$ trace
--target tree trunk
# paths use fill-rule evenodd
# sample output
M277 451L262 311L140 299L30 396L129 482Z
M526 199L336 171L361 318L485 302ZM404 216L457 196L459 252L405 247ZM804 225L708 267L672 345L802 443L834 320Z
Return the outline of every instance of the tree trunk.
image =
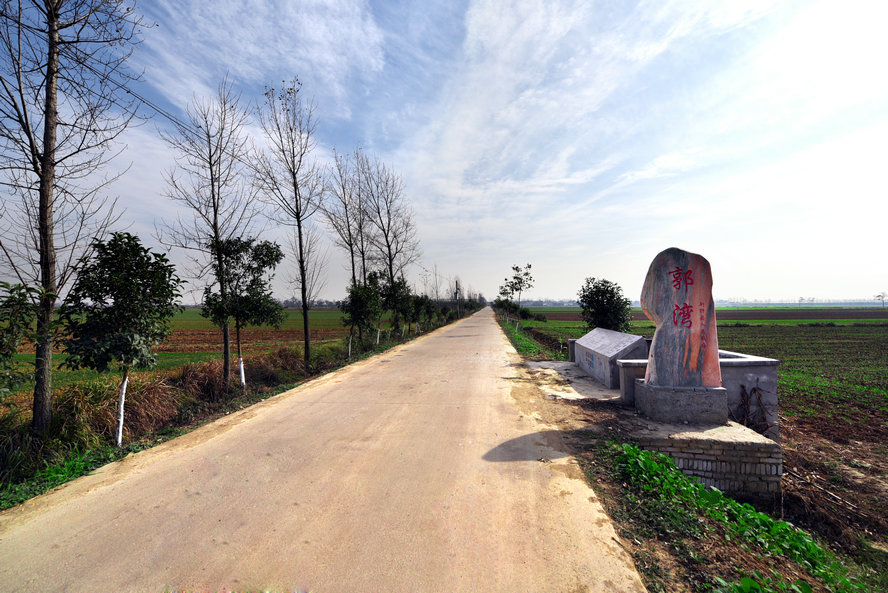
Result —
M306 298L306 292L303 287L302 294L302 310L303 320L304 342L304 363L306 371L306 374L310 374L310 340L309 317L309 307Z
M361 270L362 282L365 287L368 281L367 276L366 253L366 249L363 238L361 240L361 244L359 247L361 266Z
M226 390L229 388L230 380L231 360L230 353L230 345L229 324L226 320L222 325L221 329L223 342L223 377L224 385Z
M304 337L304 363L306 374L310 374L310 334L309 311L306 258L302 225L302 221L297 218L298 262L300 278Z
M351 275L352 285L357 285L356 261L355 260L356 256L354 246L353 244L349 244L350 259L351 267Z
M58 114L57 91L59 48L58 16L51 9L47 14L48 41L47 70L43 139L43 151L39 165L38 229L40 260L40 278L43 291L38 305L37 324L37 339L35 365L35 381L32 426L34 432L45 435L50 428L52 412L52 360L53 330L52 325L57 289L56 266L56 254L54 242L54 195Z
M236 328L236 344L240 378L241 385L244 390L246 389L245 376L244 366L242 357L241 340L241 329L240 322L236 320L235 324Z
M214 235L216 243L215 250L215 254L217 262L217 279L220 289L220 298L223 303L227 303L228 281L225 267L225 263L220 244L221 238L218 228L218 215L214 215ZM226 392L230 385L231 355L229 325L227 317L222 323L220 327L222 335L223 347L223 381Z
M52 352L53 338L50 327L53 319L53 306L51 298L43 297L40 302L38 313L37 326L38 338L36 346L35 369L35 385L33 399L32 431L37 434L45 435L50 430L52 415ZM44 301L49 301L48 308Z
M124 366L123 378L120 391L118 411L118 422L116 436L116 444L119 448L122 444L122 440L124 420L124 415L125 399L128 382L128 373L129 369L128 366Z

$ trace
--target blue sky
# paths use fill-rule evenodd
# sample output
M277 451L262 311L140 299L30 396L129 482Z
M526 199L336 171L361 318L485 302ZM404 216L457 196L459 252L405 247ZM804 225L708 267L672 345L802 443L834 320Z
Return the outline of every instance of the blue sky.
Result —
M483 1L433 2L153 0L139 6L157 26L146 30L131 63L145 72L139 91L178 115L193 97L209 97L226 72L248 102L259 100L264 86L297 76L317 103L319 160L362 145L401 172L419 227L423 266L453 276L492 299L512 264L532 262L537 282L529 297L572 298L587 275L619 282L628 297L637 300L648 265L658 252L673 245L705 255L712 265L715 297L757 299L868 298L888 288L885 230L888 211L888 79L883 72L888 40L881 30L888 14L885 2L658 2ZM114 187L134 231L148 238L157 219L173 219L177 208L163 197L163 172L174 163L158 133L167 123L158 119L128 131L123 161L134 165ZM344 257L331 247L325 298L342 298L347 280ZM279 297L291 296L283 269L275 280ZM421 291L420 267L413 267L409 279Z

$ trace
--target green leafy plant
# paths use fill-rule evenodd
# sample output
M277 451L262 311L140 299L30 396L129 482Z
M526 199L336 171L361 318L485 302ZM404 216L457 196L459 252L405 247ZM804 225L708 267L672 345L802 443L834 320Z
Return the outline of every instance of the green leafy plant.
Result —
M386 280L381 287L382 303L384 308L392 312L392 326L394 331L398 332L402 331L401 325L403 321L409 321L413 308L413 302L410 288L405 278L401 276L390 280Z
M751 576L742 576L738 582L730 583L719 577L714 578L719 587L712 590L713 593L812 593L813 589L810 584L800 579L792 583L787 582L778 576L767 577L755 570Z
M28 288L22 285L13 285L0 281L0 331L0 400L11 391L17 388L30 378L30 375L17 367L14 358L24 338L33 337L31 327L35 318L35 311L32 298L39 294L38 290Z
M499 293L501 300L507 302L510 306L500 307L507 313L514 312L519 318L526 318L520 315L521 311L521 301L522 293L533 287L534 283L534 279L530 272L532 265L529 263L522 268L518 265L512 265L513 275L511 278L505 278L504 283L499 289ZM517 303L514 303L510 300L517 294Z
M122 372L122 378L118 416L117 445L121 446L126 388L130 369L148 369L157 362L152 349L169 334L169 321L178 308L177 303L181 282L175 274L174 267L163 254L153 253L143 247L138 238L127 233L114 233L107 242L95 240L92 245L92 255L81 260L78 265L78 277L58 316L68 335L61 341L68 356L64 364L73 369L86 367L101 372L106 372L113 363L117 363Z
M205 287L201 314L210 320L221 329L227 327L231 319L235 324L238 361L243 370L241 340L241 329L249 325L270 325L279 328L284 319L283 309L272 296L270 284L272 277L271 272L283 258L283 252L277 244L269 241L258 241L254 238L231 238L218 241L212 241L208 247L217 257L213 265L221 285L215 293L211 287ZM307 367L310 351L305 350L305 359ZM224 381L227 385L229 377L225 376ZM310 346L306 340L306 350Z
M343 325L351 328L351 331L358 330L358 342L362 347L365 338L375 329L375 325L382 314L382 296L376 274L370 274L367 283L359 283L350 285L346 298L340 302L339 307L344 314L342 321Z
M865 591L862 587L848 578L844 567L809 535L785 521L777 520L755 510L751 505L737 502L715 489L709 489L685 475L677 468L674 461L666 455L642 450L634 444L623 444L614 462L617 473L639 499L655 506L658 513L678 519L682 512L698 511L725 525L731 534L757 546L766 554L783 556L793 561L836 591L847 592Z

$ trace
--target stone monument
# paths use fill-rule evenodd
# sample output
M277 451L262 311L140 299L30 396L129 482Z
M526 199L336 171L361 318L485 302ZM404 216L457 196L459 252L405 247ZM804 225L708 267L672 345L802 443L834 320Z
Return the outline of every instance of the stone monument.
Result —
M704 257L675 248L670 248L657 255L650 266L642 289L641 304L646 315L657 325L650 351L645 379L637 381L635 388L635 404L639 412L653 420L668 422L723 424L728 420L727 394L721 383L715 311L712 295L712 281L710 265Z

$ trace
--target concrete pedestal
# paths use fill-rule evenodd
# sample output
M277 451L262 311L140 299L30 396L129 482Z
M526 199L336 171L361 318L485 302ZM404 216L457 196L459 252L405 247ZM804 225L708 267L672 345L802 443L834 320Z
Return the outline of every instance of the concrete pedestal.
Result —
M643 415L655 421L671 423L712 424L726 424L728 419L727 390L722 387L666 387L646 384L642 379L636 379L634 396L636 409Z
M633 406L635 401L635 391L636 379L643 380L646 372L647 364L647 359L635 360L626 360L622 359L617 361L617 366L619 367L620 385L620 402L625 405L629 406Z

